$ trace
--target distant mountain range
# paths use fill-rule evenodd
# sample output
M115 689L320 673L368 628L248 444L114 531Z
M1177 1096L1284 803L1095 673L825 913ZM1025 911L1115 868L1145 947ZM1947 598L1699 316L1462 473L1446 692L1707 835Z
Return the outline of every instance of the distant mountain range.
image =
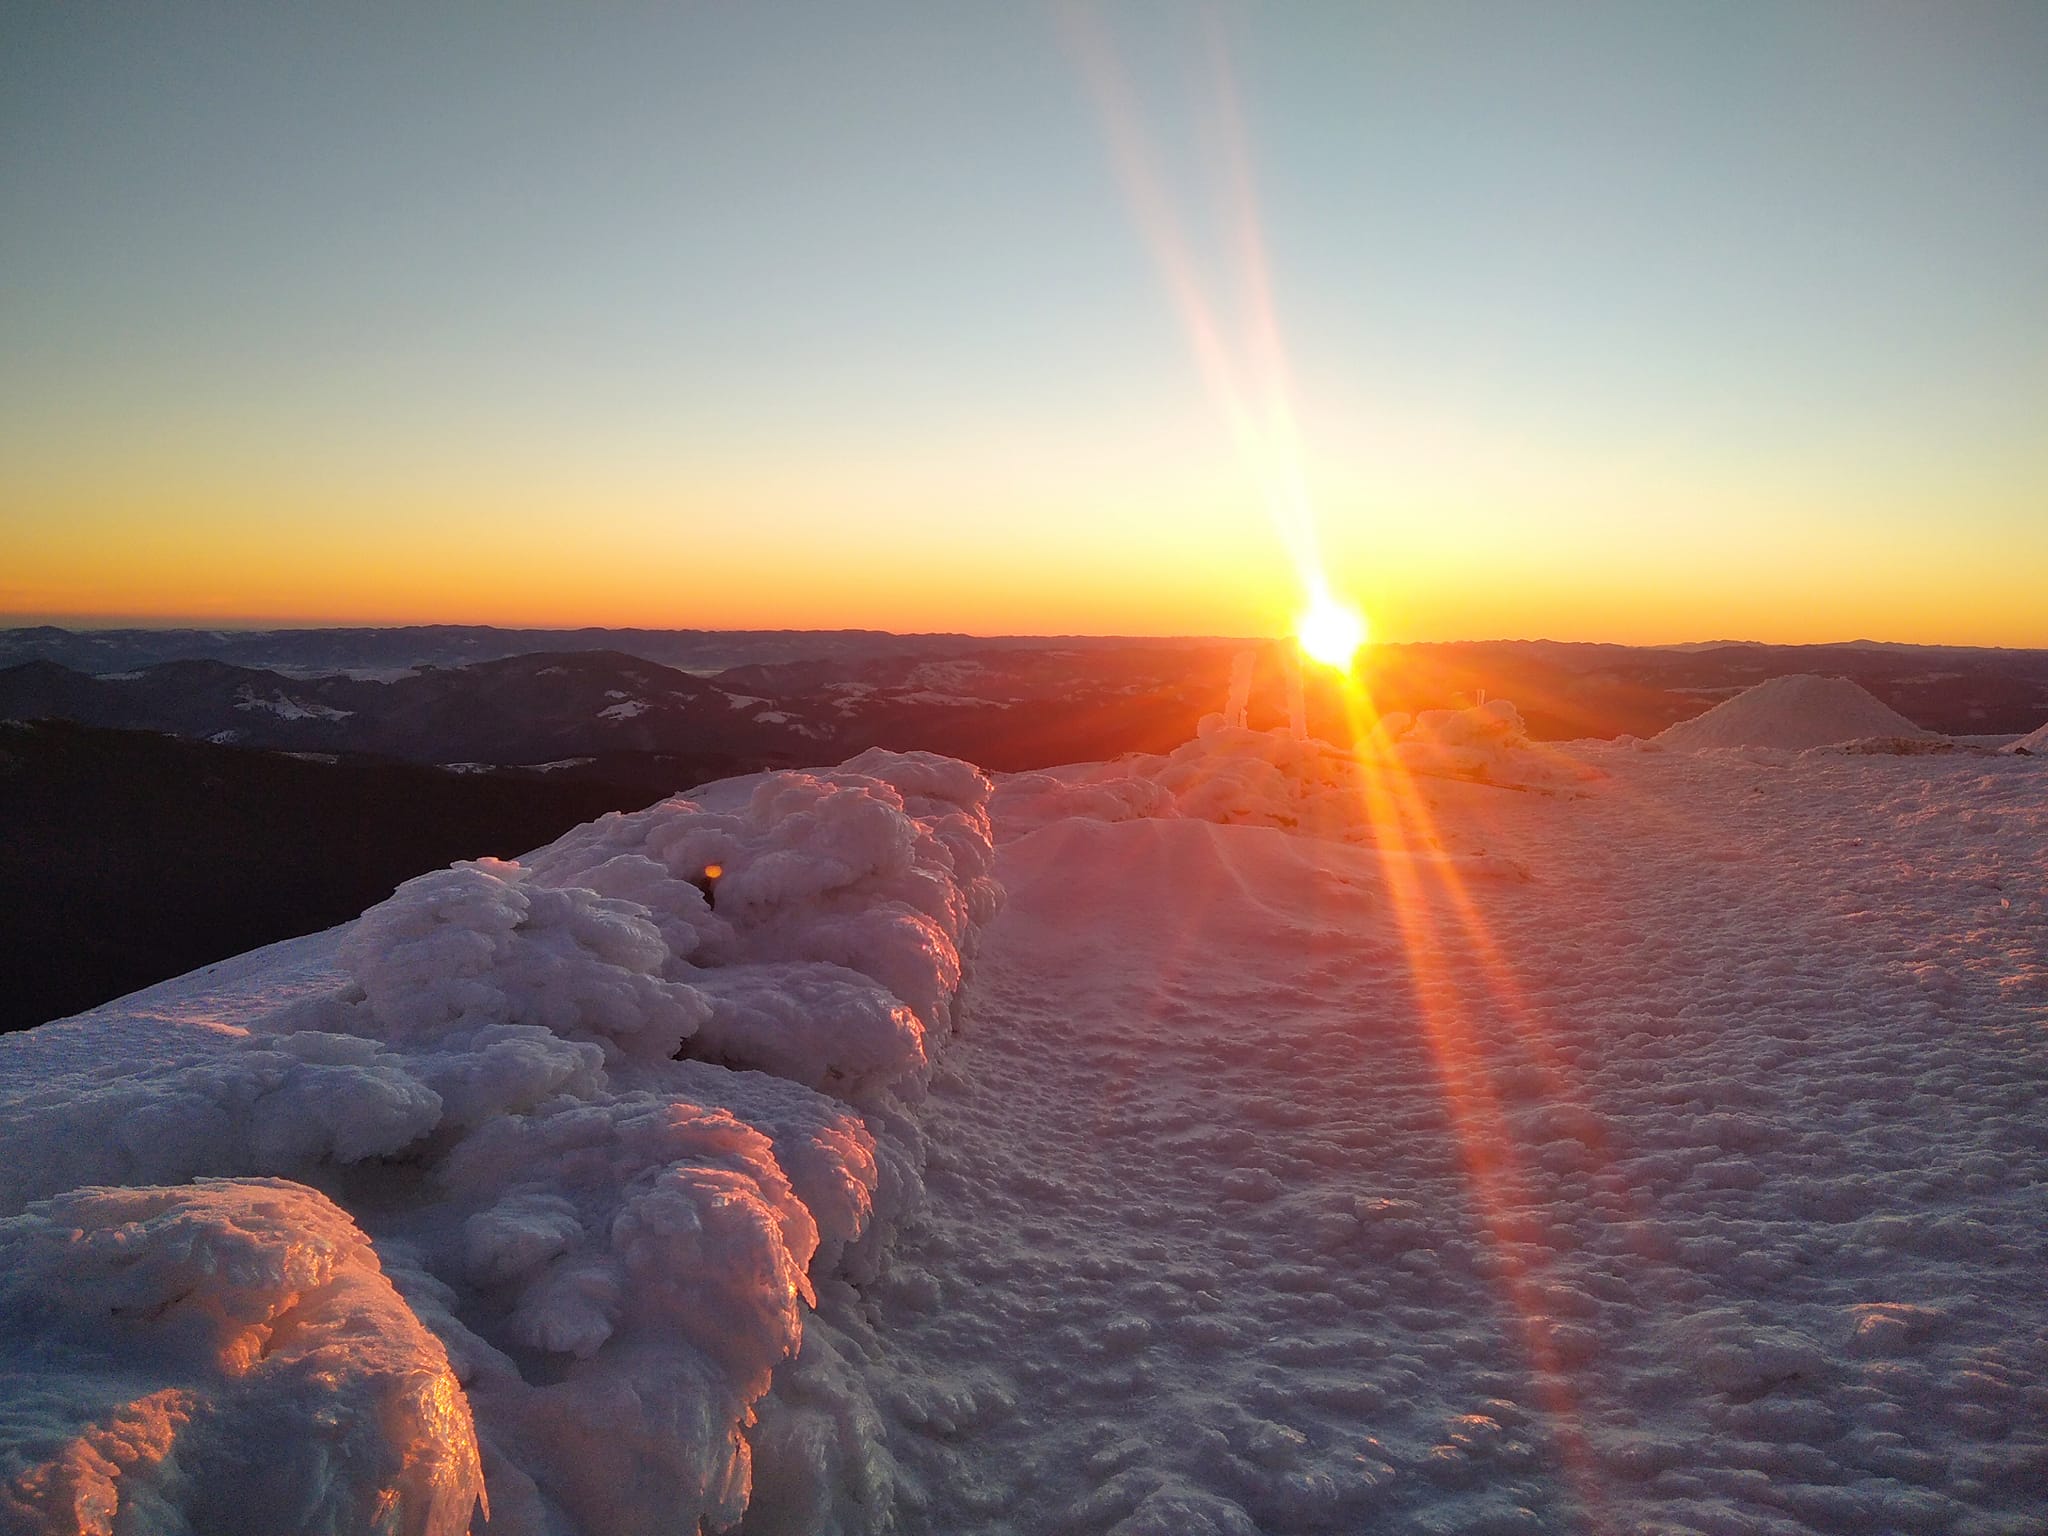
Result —
M7 935L6 987L0 990L0 1031L34 1025L221 958L349 919L408 877L462 858L518 855L607 810L646 804L663 791L515 770L458 775L427 767L347 756L304 758L157 735L48 722L0 725L0 927ZM670 783L699 781L705 765L672 763Z
M33 660L53 661L73 670L95 674L135 670L170 661L202 659L294 674L355 672L380 675L424 666L451 667L538 653L616 651L683 670L710 673L740 665L829 660L851 665L872 657L914 654L925 659L1051 646L1079 650L1186 645L1189 641L1082 637L981 637L953 634L899 635L881 631L748 631L616 629L511 629L488 626L438 625L258 630L153 629L71 630L49 625L0 630L0 667Z
M746 769L832 762L872 745L945 751L1002 771L1169 748L1188 738L1199 715L1223 706L1233 656L1249 644L1262 654L1254 723L1277 723L1285 708L1275 643L1222 640L1005 639L842 632L824 634L448 629L228 632L218 642L225 655L189 655L114 669L150 647L183 651L203 643L202 631L84 633L36 629L0 631L0 657L23 658L0 672L0 719L62 719L274 750L371 754L421 763L551 765L551 772L619 778L626 760L665 756ZM1366 652L1365 677L1381 709L1435 708L1484 695L1512 698L1540 739L1653 733L1767 677L1806 672L1848 676L1920 726L1952 734L2027 732L2048 719L2048 652L1868 645L1648 648L1535 641L1384 646ZM1311 719L1334 729L1343 714L1326 675L1312 671ZM718 670L670 665L647 652L731 660ZM537 635L554 644L548 651L498 654ZM479 658L457 665L431 658L465 650ZM232 658L255 653L272 658L262 667ZM562 644L603 636L613 647Z
M1137 747L1165 749L1188 737L1195 717L1221 702L1235 644L1211 642L1058 648L1039 646L960 655L921 653L759 661L706 677L619 651L550 652L499 658L457 667L420 664L376 680L345 672L303 676L211 659L185 659L94 676L45 659L0 670L0 718L69 720L273 750L365 753L436 765L549 764L569 773L622 754L675 754L753 768L831 763L873 744L941 749L999 769L1106 756Z

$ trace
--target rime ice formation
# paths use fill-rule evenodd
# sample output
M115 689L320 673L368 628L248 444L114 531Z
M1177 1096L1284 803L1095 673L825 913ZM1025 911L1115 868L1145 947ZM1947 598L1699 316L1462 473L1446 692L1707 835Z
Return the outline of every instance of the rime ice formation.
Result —
M1626 744L1536 748L1497 705L1380 726L1358 753L1225 727L1171 754L985 780L961 763L870 754L837 770L736 780L581 829L516 864L471 864L412 883L349 930L276 947L0 1045L0 1192L35 1260L5 1265L55 1310L10 1328L0 1410L11 1498L46 1497L25 1529L77 1530L119 1498L134 1530L230 1529L193 1520L216 1446L317 1419L329 1392L397 1427L360 1447L293 1432L277 1474L320 1530L311 1491L394 1502L394 1528L421 1529L474 1486L458 1423L422 1451L436 1368L460 1383L497 1531L928 1535L1655 1531L1668 1536L2037 1536L2048 1486L2048 1297L2038 1280L2048 1213L2048 777L2022 756L1641 752ZM324 1240L361 1287L325 1338L377 1335L324 1385L247 1373L205 1285L108 1278L95 1253L236 1253L212 1271L240 1317L280 1309L290 1253ZM304 1220L240 1215L242 1200L304 1202ZM132 1284L149 1317L109 1319L111 1287Z
M463 1530L480 1452L496 1532L630 1532L732 1526L749 1504L753 1448L746 1433L778 1367L798 1351L819 1289L873 1268L862 1243L900 1220L919 1191L917 1134L904 1109L921 1095L976 933L996 907L983 776L950 759L871 752L838 769L731 780L631 815L609 815L519 862L482 860L414 879L350 926L239 965L8 1041L0 1056L0 1194L41 1266L28 1269L75 1331L112 1284L101 1271L48 1257L68 1222L128 1222L98 1243L115 1269L136 1212L170 1211L132 1242L234 1284L158 1302L187 1355L136 1388L161 1394L140 1429L100 1387L91 1338L4 1379L0 1424L39 1424L47 1400L80 1401L69 1442L16 1430L30 1494L99 1477L78 1499L151 1512L141 1528L234 1530L205 1476L226 1426L255 1423L294 1379L304 1400L276 1410L280 1433L323 1406L302 1372L252 1373L228 1408L207 1407L255 1344L202 1340L176 1318L275 1311L315 1318L285 1293L325 1287L396 1354L435 1358L463 1426L440 1466L418 1459L394 1371L364 1345L364 1386L333 1366L336 1392L360 1397L355 1441L265 1463L280 1508L339 1509L337 1529ZM382 1313L304 1270L318 1252L364 1296L377 1272ZM79 1529L45 1497L25 1529ZM432 1513L362 1515L388 1483L392 1509ZM337 1503L342 1460L365 1481ZM189 1183L251 1174L301 1182Z
M391 1288L370 1245L345 1212L303 1184L271 1180L204 1181L177 1188L84 1188L37 1203L0 1223L0 1518L6 1530L352 1533L375 1529L448 1536L466 1531L483 1484L469 1408L442 1346Z
M1692 751L1711 748L1758 748L1801 750L1870 738L1927 739L1929 734L1846 678L1791 674L1761 682L1698 716L1670 726L1654 739L1670 750Z

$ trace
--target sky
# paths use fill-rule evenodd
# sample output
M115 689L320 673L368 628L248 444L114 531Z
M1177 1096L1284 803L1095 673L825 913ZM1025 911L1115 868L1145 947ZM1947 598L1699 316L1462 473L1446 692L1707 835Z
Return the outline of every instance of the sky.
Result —
M1846 3L1028 4L192 4L12 2L0 12L0 613L10 622L464 622L1110 633L1283 633L1317 582L1362 605L1382 639L1892 640L2048 646L2048 5Z

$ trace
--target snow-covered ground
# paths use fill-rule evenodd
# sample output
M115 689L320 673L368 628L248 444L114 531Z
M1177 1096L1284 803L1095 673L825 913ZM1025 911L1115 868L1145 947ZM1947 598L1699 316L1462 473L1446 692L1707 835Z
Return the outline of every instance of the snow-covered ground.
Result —
M2048 1527L2048 1117L2040 1085L2048 1071L2048 775L2003 761L1820 755L1784 765L1596 748L1579 754L1611 776L1580 800L1508 794L1440 801L1436 813L1528 879L1191 820L1050 823L1004 849L1008 901L983 948L970 1032L948 1056L929 1108L931 1198L875 1299L907 1531L2036 1532Z
M222 1481L275 1449L273 1530L363 1529L322 1502L382 1489L399 1530L460 1530L479 1452L496 1531L686 1531L743 1517L750 1532L2040 1533L2048 1510L2048 769L2021 754L1530 747L1500 706L1383 730L1371 769L1308 743L1216 728L1177 754L984 782L959 764L873 754L839 774L766 776L581 830L524 861L428 876L350 928L249 957L0 1046L0 1179L9 1270L46 1310L0 1333L0 1511L25 1529L90 1530L88 1500L131 1496L141 1530L220 1506ZM385 1445L347 1443L368 1409L305 1417L310 1367L264 1365L300 1290L332 1273L358 1298L316 1340L336 1404L373 1404ZM68 1195L89 1182L173 1186L150 1193Z

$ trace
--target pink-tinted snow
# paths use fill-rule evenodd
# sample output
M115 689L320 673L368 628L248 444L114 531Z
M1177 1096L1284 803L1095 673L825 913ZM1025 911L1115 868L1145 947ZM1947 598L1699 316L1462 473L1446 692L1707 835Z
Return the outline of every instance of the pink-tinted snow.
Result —
M1299 1532L2034 1533L2048 1527L2048 1119L2039 1085L2048 1077L2048 778L2021 759L1809 758L1787 766L1596 748L1582 754L1613 776L1570 802L1506 792L1439 803L1446 828L1528 872L1512 881L1249 827L1160 819L1053 821L1008 846L999 869L1011 895L983 950L969 1035L950 1052L929 1105L930 1202L874 1296L873 1341L908 1532Z
M477 1442L496 1532L1003 1533L1654 1532L1677 1536L2034 1536L2048 1525L2048 1103L2048 771L2017 753L1539 749L1502 704L1388 724L1358 758L1285 735L1214 729L1175 753L986 782L964 763L874 753L836 771L738 780L580 830L515 865L478 863L414 882L352 927L237 961L0 1046L0 1204L42 1314L19 1310L0 1383L0 1482L38 1497L75 1470L88 1502L33 1508L26 1530L182 1530L220 1496L184 1473L225 1445L278 1470L266 1530L328 1531L325 1511L383 1498L402 1529L441 1529L474 1485L474 1460L420 1455L405 1383L453 1380ZM284 1373L234 1386L207 1334L172 1328L139 1374L127 1323L100 1315L109 1277L64 1257L63 1224L120 1230L136 1210L136 1252L199 1256L204 1284L276 1310L306 1233L345 1255L371 1375ZM351 1401L386 1404L346 1476L298 1426ZM176 1188L69 1192L82 1183L169 1185L214 1175L287 1174L182 1206Z

